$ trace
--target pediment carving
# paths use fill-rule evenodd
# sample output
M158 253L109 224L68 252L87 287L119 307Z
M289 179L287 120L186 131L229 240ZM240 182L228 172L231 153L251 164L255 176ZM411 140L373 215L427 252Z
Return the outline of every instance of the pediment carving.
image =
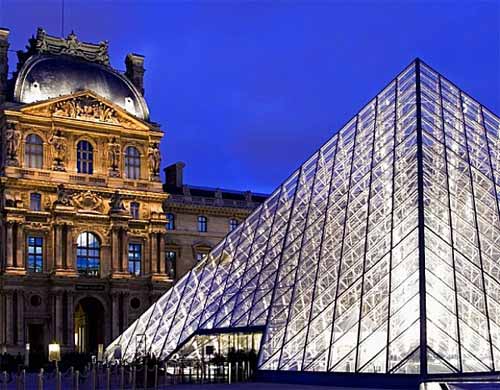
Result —
M53 99L42 103L34 103L20 110L27 113L43 116L82 120L100 123L105 123L119 125L130 128L142 128L147 129L147 126L131 116L119 107L95 95L90 91L83 91L76 94L68 96L64 98Z

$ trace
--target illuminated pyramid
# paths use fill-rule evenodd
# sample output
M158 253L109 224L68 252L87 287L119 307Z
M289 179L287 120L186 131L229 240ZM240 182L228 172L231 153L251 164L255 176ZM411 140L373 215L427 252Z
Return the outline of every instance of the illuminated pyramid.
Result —
M263 205L214 249L207 258L185 276L108 347L108 357L120 345L124 359L129 361L141 353L151 353L163 359L170 358L199 334L262 331L262 342L258 347L258 369L263 370L419 374L485 372L500 370L500 119L420 61L416 60L385 88L278 188Z

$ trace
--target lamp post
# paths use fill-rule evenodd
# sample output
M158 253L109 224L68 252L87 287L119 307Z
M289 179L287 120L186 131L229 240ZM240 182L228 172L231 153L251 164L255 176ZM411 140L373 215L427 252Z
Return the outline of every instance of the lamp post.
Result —
M30 348L30 344L28 343L25 344L25 348L24 363L25 367L29 367L29 360Z

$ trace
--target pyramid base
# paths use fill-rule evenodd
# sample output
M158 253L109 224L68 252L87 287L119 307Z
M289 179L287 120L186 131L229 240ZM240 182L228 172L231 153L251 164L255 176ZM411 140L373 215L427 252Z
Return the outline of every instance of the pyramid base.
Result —
M418 390L436 388L433 386L429 386L429 383L454 383L458 384L466 382L469 385L481 384L482 387L490 383L492 389L500 389L500 372L457 374L453 375L447 374L422 375L410 374L382 374L360 373L339 373L317 372L276 371L272 370L258 370L255 374L255 382L263 382L289 384L312 385L359 389L397 389Z

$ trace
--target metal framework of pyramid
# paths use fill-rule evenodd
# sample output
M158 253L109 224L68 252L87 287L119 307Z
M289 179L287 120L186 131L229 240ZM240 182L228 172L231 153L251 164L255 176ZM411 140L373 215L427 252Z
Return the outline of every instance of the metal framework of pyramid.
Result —
M109 357L119 344L124 361L131 360L142 350L166 360L194 335L203 330L234 331L257 328L264 330L258 361L259 370L387 373L414 374L489 372L500 370L500 119L421 61L415 60L280 186L268 200L231 233L200 263L171 288L117 339L106 349Z

